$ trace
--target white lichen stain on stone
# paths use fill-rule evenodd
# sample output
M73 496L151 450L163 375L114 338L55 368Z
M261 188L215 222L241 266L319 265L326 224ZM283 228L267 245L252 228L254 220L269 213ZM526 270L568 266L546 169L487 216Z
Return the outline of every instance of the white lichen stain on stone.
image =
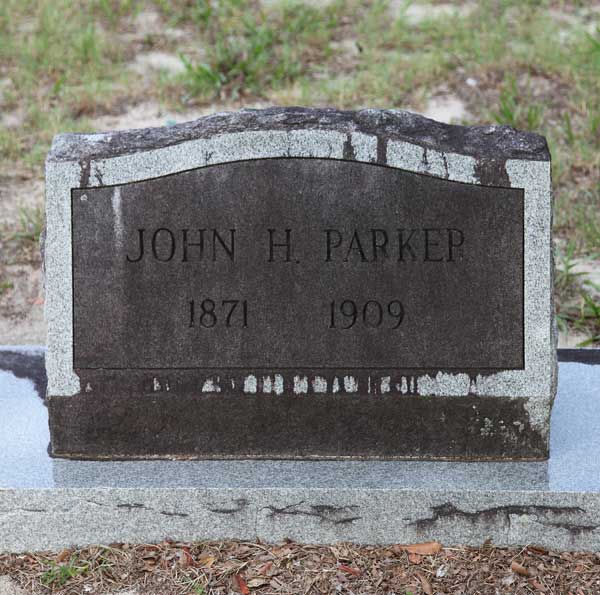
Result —
M339 392L340 388L339 379L336 377L335 376L332 385L332 393L336 393Z
M485 437L491 436L494 435L493 424L492 419L491 421L488 417L484 418L484 424L482 428L480 430L480 434Z
M521 433L524 431L525 427L524 423L518 420L513 422L513 425L515 425L520 433Z
M345 376L344 379L344 390L348 393L354 393L358 391L358 384L356 379L352 376Z
M110 142L112 135L109 131L104 133L95 133L81 134L80 137L82 139L87 143L93 144L108 143Z
M263 393L269 394L271 393L273 388L273 384L272 380L270 376L264 376L262 379L262 387Z
M244 382L244 387L243 389L245 393L256 393L257 391L257 380L255 376L253 375L249 375L245 377Z
M300 394L308 392L308 378L305 376L294 376L294 386L293 390L295 394Z
M471 380L468 374L461 373L457 374L451 374L442 372L438 372L434 378L428 375L420 376L418 380L418 387L415 392L422 396L464 396L468 395L471 387Z
M219 382L220 378L219 380L218 376L216 380L211 378L207 379L204 383L202 388L202 392L209 393L216 393L221 392L221 388Z
M313 380L312 379L312 384L313 392L318 393L325 393L327 390L327 380L321 376L315 376Z
M273 393L279 395L283 393L284 383L283 375L277 374L273 376L275 377L267 376L263 377L262 382L263 392L268 394Z
M381 394L384 394L390 392L390 387L391 377L387 376L388 377L382 377L381 379L380 390Z
M284 390L284 379L282 375L280 374L275 374L274 377L273 387L273 391L278 395L282 394Z
M122 207L120 187L115 187L112 194L111 201L114 218L115 243L118 250L121 250L123 245L124 228L122 214Z

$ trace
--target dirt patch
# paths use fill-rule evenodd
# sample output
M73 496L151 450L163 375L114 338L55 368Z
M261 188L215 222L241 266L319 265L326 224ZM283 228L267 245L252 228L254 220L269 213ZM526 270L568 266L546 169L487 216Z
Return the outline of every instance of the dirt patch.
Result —
M571 29L583 28L591 35L595 34L597 26L600 24L600 4L588 4L578 7L561 5L557 7L552 7L548 10L548 14L559 24ZM568 36L569 31L564 30L560 32L563 38Z
M2 116L0 120L0 126L7 128L18 128L24 123L25 119L25 112L23 108L19 107L11 111L5 112Z
M46 340L46 328L43 315L43 287L41 269L41 259L37 241L29 236L33 233L31 227L34 220L39 224L44 203L44 186L41 180L14 178L0 180L0 344L44 344Z
M137 54L135 59L131 67L132 70L143 76L151 76L158 72L162 71L171 74L177 74L183 72L185 69L184 63L179 56L171 53L159 51L154 51L150 52L142 53Z
M600 260L584 259L576 259L573 269L573 273L581 275L584 281L589 281L586 285L590 292L600 297Z
M125 112L98 117L92 121L93 129L98 130L123 130L127 129L164 126L190 121L217 112L238 110L242 106L236 103L228 104L215 104L195 109L178 112L166 109L158 101L149 101L128 108ZM260 103L244 104L245 108L253 108L266 107L267 104Z
M16 230L19 226L19 222L23 209L31 209L42 208L44 204L44 184L41 180L15 177L0 178L0 232L6 234Z
M461 123L468 119L470 115L466 108L465 103L458 97L454 95L442 95L430 99L427 103L423 112L423 116L445 123Z
M150 42L154 44L161 38L174 42L183 40L188 36L184 29L170 26L165 20L159 11L149 8L139 12L138 14L126 20L126 30L122 35L122 40L127 43L135 45L146 45Z
M589 335L576 331L570 330L568 333L560 332L558 336L558 348L578 348L580 344L581 344L589 339Z
M102 131L107 130L120 130L137 128L156 127L164 126L196 119L214 111L209 108L203 108L195 110L183 112L174 112L164 109L161 104L155 101L148 101L129 108L123 113L106 115L92 120L93 129Z
M407 2L407 0L391 0L389 4L389 10L393 18L402 18L410 24L417 24L425 20L437 19L438 18L460 16L467 17L474 9L476 5L467 3L461 4L431 4Z
M0 290L0 343L9 345L32 344L46 344L46 326L44 318L44 305L42 273L39 266L27 265L8 265L0 268L4 282L11 284Z
M303 4L315 8L322 8L333 4L336 0L303 0ZM260 0L260 3L263 7L268 8L276 7L276 6L284 4L286 0Z

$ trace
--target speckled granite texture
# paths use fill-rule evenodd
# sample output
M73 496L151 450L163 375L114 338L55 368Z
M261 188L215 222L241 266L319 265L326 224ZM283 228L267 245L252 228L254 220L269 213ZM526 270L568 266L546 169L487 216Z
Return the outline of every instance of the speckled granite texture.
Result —
M0 348L0 551L39 550L97 543L236 538L272 541L287 538L310 543L329 543L348 540L363 543L404 543L436 539L446 544L481 544L488 539L500 546L534 544L561 550L600 550L600 461L596 454L600 446L600 356L586 364L571 361L560 364L558 393L552 417L550 459L546 462L517 463L390 461L170 461L95 462L52 459L47 454L48 439L47 412L35 386L43 387L43 349Z
M74 368L72 216L72 198L74 189L96 190L108 186L122 186L197 169L239 162L275 159L320 159L378 165L440 180L484 187L500 187L522 191L524 228L522 269L517 272L523 288L522 366L497 369L414 369L409 377L400 370L380 373L341 367L326 392L336 398L352 392L358 408L343 427L333 418L319 435L333 435L340 445L350 428L371 415L363 413L372 405L371 387L390 389L381 403L402 395L407 378L417 397L413 419L436 415L435 400L454 398L467 411L470 399L483 401L473 418L449 418L446 409L440 415L462 431L436 442L441 433L434 428L414 450L386 438L388 446L381 456L472 459L542 459L547 457L549 418L556 387L556 371L551 242L552 204L549 151L543 137L499 126L465 127L444 125L407 112L388 110L343 111L296 108L275 108L209 116L194 122L159 129L56 136L46 164L46 227L45 254L48 337L47 369L54 454L74 457L239 456L234 446L235 435L216 453L202 449L210 435L196 432L197 439L181 452L166 441L123 444L111 438L111 429L123 424L123 407L134 415L139 402L126 403L125 395L134 396L132 386L156 386L163 391L159 371L148 370L142 379L137 370L119 380L116 373L101 374ZM195 393L170 394L167 406L174 405L169 414L175 420L184 409L192 420L200 421L203 411L219 412L215 387L246 405L251 404L268 426L270 410L274 427L282 410L261 394L281 384L290 408L299 405L289 400L308 388L322 385L322 370L279 369L274 364L267 369L244 368L240 377L224 371L218 375L198 368ZM102 405L109 421L100 429L91 417L85 417L95 390L102 396L117 395ZM336 454L316 441L310 453L295 445L281 456L344 456L344 448ZM259 433L247 438L258 447L247 455L270 458L278 454L271 444L261 444ZM156 435L162 421L149 413L144 423L147 435ZM345 449L349 456L378 456L365 441L365 448ZM474 438L457 448L448 446L468 434ZM93 429L97 441L93 445L76 437L91 435ZM325 407L316 417L326 421L332 414ZM230 427L240 428L245 420L240 415ZM373 429L367 425L356 436L368 435ZM392 402L387 419L399 419L394 411ZM493 342L493 326L484 333ZM424 415L421 408L429 403L432 408ZM197 409L188 400L196 397ZM80 201L88 196L78 192Z

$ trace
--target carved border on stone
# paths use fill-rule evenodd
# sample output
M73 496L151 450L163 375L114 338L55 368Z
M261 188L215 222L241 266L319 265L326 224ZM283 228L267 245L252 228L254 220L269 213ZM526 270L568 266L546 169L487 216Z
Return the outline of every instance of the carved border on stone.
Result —
M164 137L169 135L169 128L82 135L60 135L55 138L46 166L46 214L47 230L45 244L46 295L45 312L48 325L47 355L48 395L71 396L81 392L80 381L73 368L72 245L71 189L136 182L212 165L248 160L275 158L318 158L374 163L458 182L482 185L501 185L524 190L525 241L524 250L524 297L525 369L504 371L478 376L472 381L466 373L439 373L435 376L418 376L418 393L422 395L465 395L527 397L527 408L532 426L546 436L549 423L550 405L555 393L557 371L553 300L552 223L552 198L549 156L543 138L502 127L469 128L443 125L406 112L365 110L361 112L293 109L244 110L235 114L220 114L173 128L173 144L166 144ZM132 149L129 142L150 143L153 134L161 139L157 149ZM446 150L454 136L459 137L454 150ZM390 120L398 124L398 135L390 131ZM219 118L223 131L214 130L214 120ZM243 122L246 117L249 129L237 130ZM495 158L490 145L497 147L499 157ZM198 137L180 139L182 132ZM470 139L469 146L460 146L466 137ZM407 121L412 128L407 131L402 128ZM370 129L362 120L376 124ZM263 129L253 129L261 121ZM325 114L321 124L318 115Z

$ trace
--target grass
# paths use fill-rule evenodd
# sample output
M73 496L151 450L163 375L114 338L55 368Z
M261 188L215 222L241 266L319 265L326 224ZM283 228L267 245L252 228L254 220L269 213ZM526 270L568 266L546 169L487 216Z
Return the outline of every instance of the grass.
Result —
M0 296L1 296L11 289L13 288L13 283L7 280L4 280L0 279Z
M50 559L48 563L49 568L40 575L40 582L44 585L50 587L61 587L68 583L73 578L86 573L90 571L90 567L87 563L77 564L74 557L69 562L64 564L58 564Z
M206 0L200 0L195 5L191 17L205 49L203 60L195 60L182 53L181 57L186 71L173 82L186 89L192 98L209 99L236 99L242 95L261 95L265 91L275 90L296 81L307 73L311 63L311 56L327 57L329 50L329 42L338 22L331 6L324 11L299 3L284 3L269 12L248 0L213 3Z
M586 274L582 272L576 272L577 261L575 259L576 247L573 242L569 242L563 250L559 245L555 250L556 269L555 278L555 287L556 291L565 294L572 292L574 287L577 286L580 278Z
M562 303L557 315L559 326L566 330L568 324L575 330L588 335L588 338L578 343L578 347L589 347L600 341L600 301L585 289L581 289L577 303L563 305ZM594 284L595 290L600 290L600 286Z
M44 157L55 132L92 130L99 115L118 112L141 101L155 100L174 111L217 104L214 109L258 102L285 104L332 105L345 108L372 107L423 109L431 96L450 93L462 99L469 113L464 124L494 122L541 133L547 137L552 152L555 195L554 235L572 248L571 258L600 257L600 27L591 28L585 2L482 0L438 17L432 9L417 23L411 15L411 2L397 3L393 13L387 0L341 0L306 5L299 1L263 2L252 0L5 0L0 3L0 112L16 114L23 121L17 126L0 128L0 179L13 173L41 177ZM182 73L149 72L142 76L127 67L138 53L150 50L168 52L180 58L184 68ZM37 236L35 222L14 221L13 236ZM159 26L144 32L135 19L150 11L159 17ZM571 294L584 290L593 302L596 293L575 279ZM593 321L593 309L582 296L579 311ZM563 320L572 328L578 318L572 310ZM560 10L570 14L570 20L558 20L555 15ZM565 292L557 287L559 303Z
M98 546L82 551L63 550L52 558L42 555L35 559L39 583L55 592L68 585L76 589L78 584L86 583L91 577L96 582L101 584L106 580L115 581L114 568L122 554L112 548Z
M90 124L81 116L87 116L109 109L119 96L119 87L125 80L119 67L126 55L121 45L112 43L104 25L100 26L97 17L106 2L82 2L80 6L69 0L3 0L0 7L0 77L6 77L7 82L2 94L3 110L10 111L19 108L24 112L22 124L0 132L0 163L3 169L15 165L14 160L19 159L21 167L39 169L53 135L60 131L85 130Z
M43 208L39 207L28 208L22 207L19 210L19 227L6 237L10 241L29 242L38 245L44 225L44 217Z
M508 75L507 79L502 86L500 93L498 111L491 111L491 119L500 124L510 126L515 128L533 131L539 130L544 117L544 109L542 105L536 101L530 92L521 93L519 89L514 75ZM572 134L570 119L568 121L570 133Z
M586 273L577 269L579 262L575 257L576 249L574 242L569 242L564 249L557 245L555 252L556 265L555 272L555 293L557 297L557 323L560 331L565 332L570 328L589 337L579 343L578 347L588 347L600 342L600 286L589 279Z
M18 220L14 222L4 230L0 229L0 248L4 248L0 253L0 264L13 264L17 262L28 263L39 263L39 249L40 239L44 226L44 212L42 206L27 207L22 206L18 210Z

